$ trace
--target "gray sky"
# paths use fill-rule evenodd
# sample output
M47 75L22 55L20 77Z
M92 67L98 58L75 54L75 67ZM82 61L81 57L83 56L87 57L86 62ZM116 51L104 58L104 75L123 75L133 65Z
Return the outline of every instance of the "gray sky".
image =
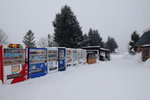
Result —
M56 13L60 12L61 7L65 5L66 4L70 6L77 17L78 21L79 21L82 28L83 33L87 33L90 27L94 29L98 29L105 42L107 38L106 37L111 36L115 38L120 47L119 49L122 50L126 50L127 46L127 42L129 41L131 33L136 29L139 34L143 34L143 33L146 29L150 28L150 0L0 0L0 28L5 32L6 32L9 37L9 42L12 43L22 43L22 39L26 32L30 29L35 33L36 40L39 40L40 37L44 37L48 34L52 34L54 33L52 23L53 19L54 20Z

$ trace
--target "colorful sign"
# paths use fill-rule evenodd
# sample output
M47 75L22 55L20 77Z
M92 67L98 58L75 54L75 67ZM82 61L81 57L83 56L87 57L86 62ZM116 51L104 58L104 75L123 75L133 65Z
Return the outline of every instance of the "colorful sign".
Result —
M25 65L25 49L15 48L3 48L1 45L0 52L1 50L0 55L0 75L1 73L0 77L3 78L2 81L5 84L12 84L14 83L23 81L27 79L27 74L28 76L27 72L28 68L26 63Z
M61 71L65 71L66 69L66 48L58 48L58 70Z
M47 57L48 63L47 61L48 65L48 71L57 71L58 67L58 49L57 48L49 47L51 48L47 48Z
M12 64L11 69L12 74L17 74L20 70L20 65L13 65Z
M45 48L28 48L28 64L29 68L28 72L29 74L29 78L34 78L46 75L47 73L47 49Z

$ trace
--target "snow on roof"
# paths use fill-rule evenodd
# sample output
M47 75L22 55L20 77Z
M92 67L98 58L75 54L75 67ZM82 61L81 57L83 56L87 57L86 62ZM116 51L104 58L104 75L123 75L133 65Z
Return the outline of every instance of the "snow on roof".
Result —
M100 46L85 46L87 47L82 47L85 48L100 48Z
M85 46L87 47L83 47L83 49L95 49L93 48L98 49L104 51L109 51L111 50L104 48L99 47L101 46Z
M58 49L58 47L45 47L48 49L52 49L53 50Z
M59 49L66 49L66 47L56 47Z
M94 51L98 52L98 50L86 50L87 52Z
M141 37L136 44L136 46L141 46L145 45L150 44L150 31L146 31L148 32L144 32L144 33Z
M150 47L150 44L146 44L144 45L140 45L143 47Z
M111 50L104 48L100 48L100 50L109 51Z

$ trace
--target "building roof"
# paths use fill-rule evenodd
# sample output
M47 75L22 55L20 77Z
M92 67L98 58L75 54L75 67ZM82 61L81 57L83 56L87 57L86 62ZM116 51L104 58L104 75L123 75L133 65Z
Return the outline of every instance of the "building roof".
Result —
M110 53L110 49L102 48L99 49L102 51L109 51Z
M82 49L91 50L97 50L109 52L111 51L108 49L102 48L99 46L85 46L87 47L82 47Z
M136 46L150 46L150 30L146 32L144 32L144 33L141 37L136 44Z
M87 47L83 47L83 49L94 48L100 48L100 46L85 46Z

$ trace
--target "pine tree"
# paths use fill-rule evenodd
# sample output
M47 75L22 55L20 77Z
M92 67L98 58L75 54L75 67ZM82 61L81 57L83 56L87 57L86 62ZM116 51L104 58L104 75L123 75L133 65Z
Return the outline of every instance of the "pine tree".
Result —
M119 47L118 46L117 43L115 39L109 36L107 42L106 41L105 45L108 50L109 48L111 52L115 52L115 49Z
M84 34L83 37L82 46L89 46L89 38L87 34Z
M40 37L39 41L37 43L38 46L42 48L48 47L48 38L46 37Z
M34 33L30 30L26 33L26 34L23 39L23 44L24 42L25 46L30 47L36 47L36 44L34 39L35 39Z
M89 46L100 46L102 41L102 39L99 34L98 30L92 30L91 27L88 33L89 42Z
M103 48L105 48L105 42L103 41L101 41L100 46Z
M78 21L77 20L76 16L74 14L69 6L65 5L66 6L62 7L61 12L57 14L56 15L56 16L53 22L54 30L54 41L56 41L57 42L59 46L63 47L72 48L78 48L82 46L82 42L83 38L82 31Z
M137 48L135 46L140 37L138 33L135 31L131 34L131 41L129 43L129 53L131 54L135 54L137 52Z

